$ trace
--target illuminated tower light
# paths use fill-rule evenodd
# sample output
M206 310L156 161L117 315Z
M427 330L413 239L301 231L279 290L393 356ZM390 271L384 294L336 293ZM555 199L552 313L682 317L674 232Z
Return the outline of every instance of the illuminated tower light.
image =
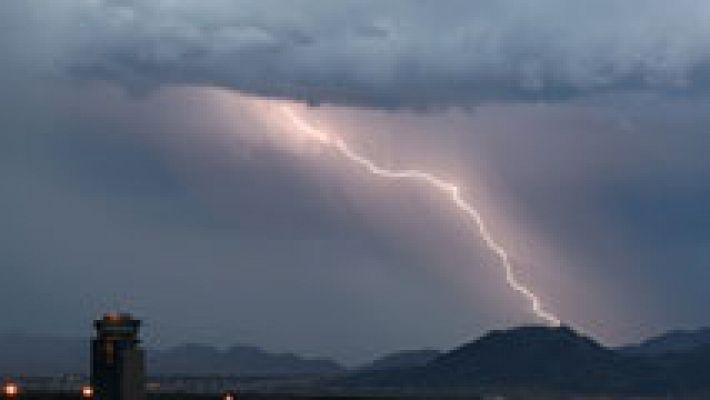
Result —
M558 317L544 308L538 296L528 287L518 280L508 254L504 247L493 238L480 212L462 197L460 189L457 185L428 172L414 169L398 170L387 169L379 166L373 161L351 149L347 143L339 137L315 127L302 118L287 105L281 109L296 129L310 138L333 148L348 160L358 165L371 174L385 179L406 180L414 180L424 182L433 188L447 195L453 204L471 220L475 223L479 234L485 245L498 259L504 270L507 285L527 299L534 314L552 326L558 326L562 323Z

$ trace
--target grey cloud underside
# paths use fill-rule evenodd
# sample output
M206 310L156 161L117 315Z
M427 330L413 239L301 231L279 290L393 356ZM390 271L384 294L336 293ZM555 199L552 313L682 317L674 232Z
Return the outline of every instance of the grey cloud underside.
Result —
M199 2L97 1L77 11L78 24L85 33L60 62L75 78L117 80L138 93L165 84L217 85L260 95L304 100L314 103L326 102L390 108L469 105L487 101L561 100L582 95L613 91L653 91L675 94L704 94L710 82L710 28L706 21L710 6L700 2L681 2L670 8L667 2L595 2L571 4L563 1L541 1L533 7L517 2L458 1L440 2L335 2L297 1L233 2L221 1Z

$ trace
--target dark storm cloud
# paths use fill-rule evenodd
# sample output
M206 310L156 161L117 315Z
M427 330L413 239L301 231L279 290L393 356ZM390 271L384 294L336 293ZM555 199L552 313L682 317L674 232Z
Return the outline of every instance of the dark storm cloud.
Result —
M76 16L86 36L62 62L77 77L119 81L138 93L166 83L217 85L266 96L380 107L431 107L474 104L486 101L558 100L591 93L646 90L675 93L704 92L709 88L710 44L710 7L706 2L620 1L576 2L549 0L532 3L512 1L335 1L219 1L191 2L95 0L79 10Z

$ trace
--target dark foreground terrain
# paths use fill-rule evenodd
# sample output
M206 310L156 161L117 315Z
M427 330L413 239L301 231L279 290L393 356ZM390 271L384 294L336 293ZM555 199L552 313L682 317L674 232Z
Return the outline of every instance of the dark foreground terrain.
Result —
M393 400L401 398L396 396L358 396L336 395L303 395L281 394L253 394L237 394L237 400ZM147 400L221 400L222 394L186 394L182 393L170 394L165 393L159 394L148 394ZM75 393L57 393L40 392L36 393L25 393L18 399L31 400L77 400L81 397Z
M239 394L236 399L243 400L338 400L393 400L397 397L383 397L371 396L367 397L347 396L319 396L276 394ZM148 396L148 400L209 400L213 399L217 400L221 399L221 394L152 394ZM71 393L48 393L27 393L20 397L20 399L33 400L77 400L81 396Z
M533 388L554 393L583 393L604 398L605 394L613 393L615 398L628 398L632 395L665 398L710 398L710 347L703 342L695 346L675 347L668 351L666 342L661 351L654 351L658 345L619 349L607 348L567 327L522 327L503 331L494 331L478 339L437 357L421 366L380 371L365 371L349 375L339 382L343 387L392 388L407 388L418 394L422 391L481 390L508 392L510 388L529 391Z
M183 351L171 368L175 369L191 360L202 360L201 364L208 364L216 357L229 372L226 363L247 353L259 356L235 361L233 365L248 366L268 358L270 371L290 371L291 375L277 376L266 374L260 366L261 377L213 374L188 376L174 375L150 377L150 383L158 388L148 399L220 399L219 390L235 388L240 390L239 399L307 400L312 399L422 399L551 400L564 399L587 400L618 399L710 399L710 330L671 332L636 345L619 348L606 347L567 327L551 327L528 326L492 332L447 352L426 350L402 352L387 356L359 369L320 368L328 362L299 359L289 356L269 355L262 352L232 351L214 356L213 351ZM21 399L78 399L79 384L87 382L88 377L81 375L57 383L54 379L28 378L15 379L10 375L8 380L16 380L26 390ZM317 373L294 375L303 365L319 367ZM63 394L39 393L34 390L59 391L74 390ZM184 392L199 393L214 392L214 395L188 395ZM284 362L284 366L277 368L272 365L273 360Z
M508 393L504 394L473 394L443 395L427 394L411 395L384 395L380 396L374 395L299 395L277 394L238 394L236 399L243 400L434 400L445 399L496 400L672 400L705 400L709 398L710 393L691 396L634 396L600 395L591 396L568 394L534 393ZM217 400L222 397L217 394L210 395L202 394L153 394L148 396L148 400ZM61 393L26 393L19 399L34 400L76 400L81 398L75 394Z

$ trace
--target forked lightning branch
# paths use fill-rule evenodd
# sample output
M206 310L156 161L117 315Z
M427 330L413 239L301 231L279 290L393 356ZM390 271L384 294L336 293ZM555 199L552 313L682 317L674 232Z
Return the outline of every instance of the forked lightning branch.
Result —
M476 207L464 199L458 186L435 175L422 170L412 169L394 170L381 167L373 161L355 151L341 138L321 129L317 128L298 115L292 108L285 106L281 110L297 130L309 138L332 148L349 161L357 165L373 175L385 179L418 181L426 183L430 187L446 195L449 200L469 221L473 222L481 239L489 250L495 255L504 270L506 283L511 288L522 295L527 299L534 314L552 326L557 326L562 323L557 316L544 308L539 297L528 287L517 279L514 269L507 251L502 245L493 238L481 214Z

